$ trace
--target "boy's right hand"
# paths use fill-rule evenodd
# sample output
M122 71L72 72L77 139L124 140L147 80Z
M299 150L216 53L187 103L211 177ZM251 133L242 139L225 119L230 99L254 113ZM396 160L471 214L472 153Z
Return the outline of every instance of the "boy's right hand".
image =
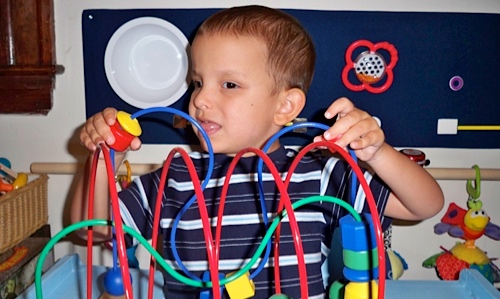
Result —
M104 143L108 145L113 145L115 141L115 138L110 128L116 122L117 112L116 108L106 108L101 112L97 113L88 119L82 127L80 134L80 143L93 152L97 149L98 145ZM141 140L136 136L132 141L129 148L132 150L138 150L141 146Z
M365 111L359 109L348 99L343 97L336 100L330 105L325 113L325 118L330 119L336 116L337 119L331 128L324 132L322 136L317 136L313 141L328 140L335 140L336 144L345 149L349 145L359 159L369 163L376 160L382 152L381 149L386 145L384 133L374 118Z

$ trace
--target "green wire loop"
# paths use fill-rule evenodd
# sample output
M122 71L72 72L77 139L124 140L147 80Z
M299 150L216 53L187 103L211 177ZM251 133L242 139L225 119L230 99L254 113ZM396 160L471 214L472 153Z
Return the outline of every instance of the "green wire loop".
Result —
M89 227L98 226L114 226L114 222L102 219L94 219L92 220L85 220L71 225L65 228L55 235L46 245L41 252L35 270L35 281L36 299L43 299L41 278L42 276L42 271L45 260L48 255L57 242L69 234L78 230ZM139 241L144 247L155 259L158 264L168 273L180 282L193 287L202 288L208 288L212 286L212 282L206 282L194 280L179 273L167 264L163 258L149 243L141 234L128 226L123 225L123 230ZM243 275L255 264L267 245L267 244L279 224L286 216L286 211L284 210L272 222L263 239L252 258L244 267L230 276L220 280L221 286L231 282ZM362 221L361 217L351 205L344 201L338 198L330 196L322 196L318 195L302 199L292 204L293 210L310 203L323 201L336 204L346 209L354 218L358 222Z

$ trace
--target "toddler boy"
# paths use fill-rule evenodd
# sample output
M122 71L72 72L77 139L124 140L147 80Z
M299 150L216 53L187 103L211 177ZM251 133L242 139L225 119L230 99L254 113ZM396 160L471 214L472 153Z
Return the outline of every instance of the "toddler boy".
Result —
M194 86L189 105L189 114L199 122L209 137L215 154L214 172L204 192L207 208L213 224L217 215L222 186L231 160L241 150L249 147L262 148L268 140L288 123L298 116L306 103L306 93L311 83L315 61L315 50L310 36L295 18L279 10L258 6L246 6L222 10L206 20L198 30L191 47L191 79ZM424 170L385 142L383 132L374 119L366 112L358 109L347 98L340 98L329 106L325 114L326 119L337 118L335 124L315 140L334 140L341 147L351 147L359 159L367 163L376 175L364 174L374 195L379 213L384 216L410 220L421 220L435 215L443 206L443 194L435 180ZM232 176L224 209L219 268L221 273L226 274L242 268L253 255L265 232L259 198L257 172L258 156L247 154L239 162ZM309 298L325 298L321 267L328 253L332 234L340 218L347 213L337 205L323 201L304 206L295 212L301 235L307 267L308 286L300 285L293 239L288 223L283 223L280 238L280 280L282 293L294 298L300 298L300 287L308 287ZM170 242L172 227L179 212L194 193L192 180L182 159L174 158L169 169L167 184L163 192L160 228L165 241L163 256L168 263L194 277L200 277L208 268L206 249L197 202L188 208L177 224L175 242ZM314 195L330 195L347 201L350 197L348 185L352 172L345 161L336 158L310 155L303 158L294 172L288 190L292 202ZM151 238L155 202L161 170L136 178L131 186L119 194L124 224L136 228L147 238ZM113 144L115 140L109 128L116 120L116 109L108 108L88 119L80 133L80 141L93 153L101 143ZM274 294L273 254L261 267L256 266L250 271L256 288L255 298L267 298ZM104 166L99 166L96 183L95 218L109 218L109 204ZM263 191L266 209L270 217L275 216L280 195L268 168L263 167ZM296 152L286 149L276 139L267 153L284 178ZM166 298L199 298L199 290L185 285L166 275ZM82 181L72 204L72 218L75 222L86 218L87 189ZM190 153L200 179L204 178L208 166L206 153ZM111 229L95 230L103 240L109 238ZM130 150L138 150L142 143L135 137L130 146ZM192 126L206 152L207 145L198 129ZM121 165L124 155L117 152L115 165ZM366 202L362 210L368 211ZM126 240L132 246L133 240Z

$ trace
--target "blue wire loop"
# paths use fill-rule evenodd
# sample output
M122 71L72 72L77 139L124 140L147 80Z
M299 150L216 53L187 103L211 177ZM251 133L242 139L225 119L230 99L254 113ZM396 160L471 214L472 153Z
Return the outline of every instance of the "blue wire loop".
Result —
M138 111L130 116L132 119L137 118L146 114L151 113L159 112L176 114L184 118L197 128L199 130L206 142L209 156L209 162L206 175L201 185L201 189L204 190L209 182L213 172L214 162L214 155L212 146L209 137L198 122L188 114L177 109L166 107L154 107ZM181 209L174 220L170 236L170 240L172 253L179 267L186 275L195 280L201 281L201 278L196 276L187 269L179 255L176 246L176 235L179 223L181 219L186 212L196 200L196 196L194 194L185 204Z
M146 109L135 113L130 117L136 118L148 113L157 112L164 112L176 114L186 119L198 128L206 142L209 156L209 164L206 177L201 186L202 190L204 190L209 181L213 171L214 155L210 140L199 123L189 115L176 109L165 107L158 107ZM189 271L182 261L178 253L176 246L176 234L180 220L189 208L196 200L196 197L194 194L179 212L173 222L170 238L172 253L180 269L189 277L195 280L201 281L201 279ZM285 134L296 129L305 128L315 128L324 130L328 130L330 127L324 124L312 122L304 122L285 127L270 138L263 148L265 154L276 140ZM258 178L259 196L263 221L266 228L269 224L268 212L265 201L262 173L263 171L263 160L259 159L257 172ZM263 269L269 258L271 250L271 239L267 244L265 253L258 266L255 270L250 273L250 279L255 278ZM354 205L357 184L355 175L352 175L351 184L351 205ZM353 150L349 150L350 154L356 162L357 160Z
M266 153L274 142L283 135L287 133L296 129L305 128L314 128L323 130L327 131L330 127L324 124L313 122L303 122L295 124L285 127L269 139L269 141L264 145L263 151ZM357 177L353 174L351 177L351 201L350 203L353 207L355 200L357 185ZM258 165L258 169L259 185L260 196L263 197L262 188L262 172L263 162L264 161L260 160ZM347 149L350 155L357 164L357 157L352 149Z
M167 107L154 107L138 111L130 116L134 119L150 113L160 112L176 114L186 119L200 131L207 145L209 157L209 163L206 176L201 186L202 190L205 189L213 173L214 159L214 155L212 146L209 137L198 122L186 113L176 109ZM176 236L179 223L185 213L196 200L196 196L194 194L180 210L173 222L170 237L171 250L175 260L182 271L191 279L201 281L202 279L190 272L184 264L178 253L176 246ZM275 141L285 134L296 129L305 128L315 128L324 130L328 130L329 126L320 123L310 122L304 122L285 127L270 138L263 148L263 151L266 153ZM263 221L266 228L269 224L268 212L266 207L262 176L263 168L263 160L259 159L257 172L258 178L259 196ZM250 273L250 279L255 278L263 269L269 258L271 250L271 239L267 244L265 253L258 266L254 271ZM351 187L351 204L353 206L356 192L356 176L352 174ZM356 162L356 156L352 150L348 151Z
M324 124L313 122L303 122L288 126L283 128L278 132L270 138L263 148L263 152L266 153L275 141L285 134L296 129L305 128L314 128L323 130L327 131L330 127ZM258 167L257 169L259 193L260 198L263 222L267 226L269 221L267 214L268 214L267 209L265 202L262 172L263 174L263 160L259 159ZM252 280L257 274L261 272L269 257L271 249L271 241L269 241L263 258L262 259L260 264L250 276ZM353 180L351 180L353 186L351 189L352 201L351 205L353 205L356 192L356 182L355 180L356 176L352 175ZM357 161L354 151L349 150L351 156Z

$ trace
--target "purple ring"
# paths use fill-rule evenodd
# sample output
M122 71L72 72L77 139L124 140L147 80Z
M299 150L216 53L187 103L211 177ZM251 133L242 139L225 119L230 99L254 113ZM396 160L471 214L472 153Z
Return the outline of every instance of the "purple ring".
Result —
M454 91L458 91L462 88L464 84L463 79L459 76L455 76L450 79L449 84L450 89Z

